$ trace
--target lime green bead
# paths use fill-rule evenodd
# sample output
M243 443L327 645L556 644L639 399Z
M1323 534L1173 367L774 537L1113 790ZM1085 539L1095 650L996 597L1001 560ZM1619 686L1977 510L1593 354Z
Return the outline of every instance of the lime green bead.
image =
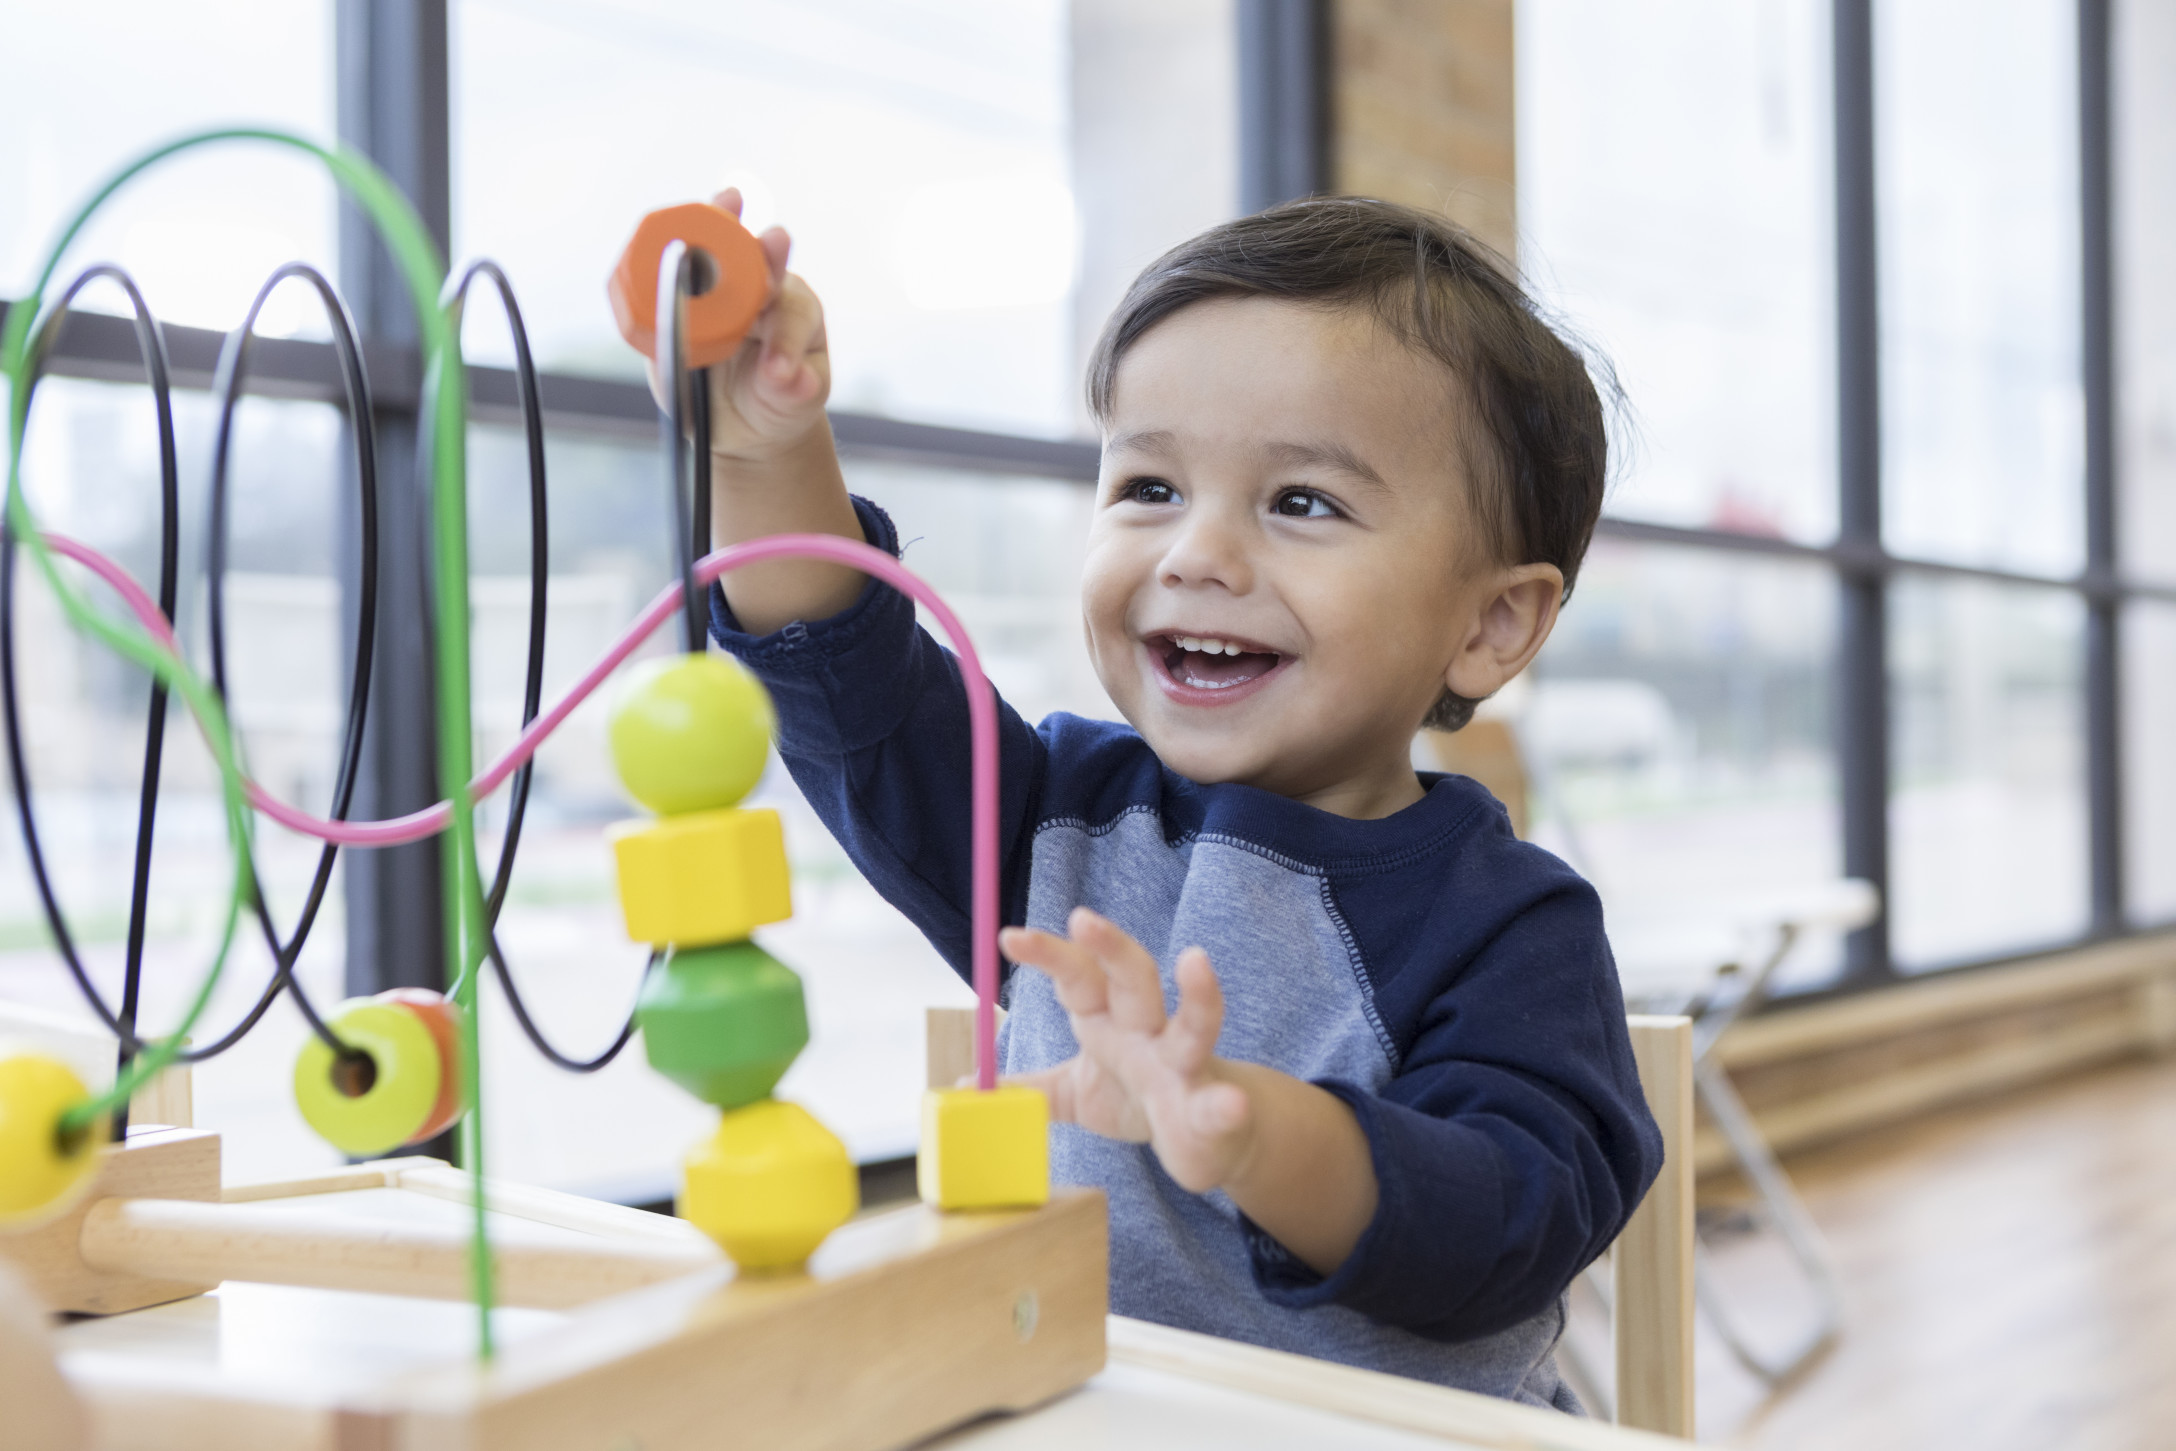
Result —
M298 1108L312 1129L336 1148L355 1158L374 1157L412 1141L428 1123L439 1100L444 1068L438 1044L422 1017L405 1006L373 999L351 999L327 1018L327 1025L342 1043L368 1056L371 1065L367 1086L352 1094L335 1078L335 1053L317 1036L308 1037L294 1064L293 1087Z
M698 1098L726 1110L767 1097L809 1039L803 989L799 976L749 941L675 952L645 985L636 1012L650 1065Z
M689 654L647 662L631 671L612 708L608 725L609 746L623 785L638 802L662 816L733 807L753 787L763 771L775 723L775 712L765 687L735 661L721 656Z

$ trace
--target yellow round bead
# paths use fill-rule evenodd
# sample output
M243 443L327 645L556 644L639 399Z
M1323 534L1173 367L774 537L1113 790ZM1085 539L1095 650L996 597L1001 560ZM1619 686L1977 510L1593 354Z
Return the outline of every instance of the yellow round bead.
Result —
M718 1131L686 1158L678 1212L712 1238L745 1271L799 1267L833 1230L850 1218L859 1205L858 1175L841 1141L798 1104L768 1099L723 1114Z
M106 1136L108 1121L102 1116L71 1136L61 1133L61 1117L71 1107L90 1099L89 1091L74 1072L53 1058L38 1054L21 1054L0 1060L0 1225L19 1225L61 1212L89 1185L99 1162L98 1148Z

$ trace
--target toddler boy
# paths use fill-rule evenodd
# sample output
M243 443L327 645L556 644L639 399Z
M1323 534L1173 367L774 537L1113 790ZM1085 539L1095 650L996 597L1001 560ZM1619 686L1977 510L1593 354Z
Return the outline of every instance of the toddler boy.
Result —
M1614 1239L1660 1165L1660 1140L1642 1102L1596 894L1555 857L1515 839L1502 809L1470 779L1416 774L1409 753L1417 727L1455 728L1536 655L1575 576L1599 510L1606 461L1603 410L1585 368L1493 261L1446 221L1380 202L1318 198L1222 225L1168 253L1140 276L1107 325L1088 378L1104 448L1082 589L1083 623L1098 675L1127 725L1055 715L1032 728L1002 705L1001 882L1009 959L1002 1071L1050 1094L1053 1176L1109 1194L1115 1312L1539 1404L1576 1408L1552 1361L1568 1281ZM713 600L715 635L772 689L787 768L860 869L964 972L969 934L965 707L955 660L918 627L905 597L836 565L776 562L730 574ZM715 542L790 530L833 533L899 551L889 518L846 492L823 410L829 380L822 314L775 229L763 237L779 292L740 355L714 373Z

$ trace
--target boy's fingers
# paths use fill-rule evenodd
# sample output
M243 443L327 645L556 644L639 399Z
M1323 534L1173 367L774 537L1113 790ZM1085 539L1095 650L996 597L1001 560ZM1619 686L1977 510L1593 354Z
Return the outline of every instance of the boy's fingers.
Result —
M1078 1122L1076 1076L1072 1070L1078 1059L1072 1059L1053 1068L1025 1074L1005 1076L1001 1081L1002 1085L1027 1087L1042 1091L1048 1100L1051 1122Z
M1082 907L1072 913L1067 924L1073 939L1093 953L1109 982L1110 1013L1121 1027L1153 1034L1163 1026L1166 1015L1161 977L1155 958L1134 938L1092 910Z
M766 331L767 352L773 356L783 355L797 363L819 342L824 320L821 305L812 290L799 278L788 275L783 281L771 306Z
M1186 1111L1190 1126L1199 1134L1213 1137L1235 1133L1244 1126L1251 1110L1246 1094L1234 1084L1217 1083L1189 1096Z
M1204 950L1195 946L1182 953L1175 968L1180 998L1169 1035L1179 1052L1179 1068L1191 1073L1214 1054L1224 1009L1220 985Z
M1062 1006L1075 1017L1101 1015L1107 1008L1106 981L1101 967L1083 946L1037 929L1007 928L1000 933L1000 947L1007 959L1043 972L1052 979Z
M820 302L802 280L789 274L779 288L778 294L757 333L762 337L761 364L763 385L768 392L785 392L787 402L796 401L794 397L821 382L808 360L824 351L824 319Z
M737 187L729 186L714 195L712 204L738 218L741 216L744 204L742 194Z
M788 258L791 246L790 236L782 226L772 226L759 235L758 240L765 254L774 288L785 278Z

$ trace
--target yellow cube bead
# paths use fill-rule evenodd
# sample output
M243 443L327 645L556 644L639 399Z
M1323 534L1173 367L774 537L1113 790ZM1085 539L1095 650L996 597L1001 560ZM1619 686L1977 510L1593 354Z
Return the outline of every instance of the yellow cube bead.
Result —
M756 927L791 917L790 880L780 817L774 810L732 808L620 824L609 832L617 862L619 892L627 930L632 940L661 945L699 946L742 940Z
M723 1114L717 1134L688 1154L677 1211L716 1242L744 1271L798 1267L859 1205L858 1174L841 1141L798 1104L768 1099Z
M917 1169L920 1198L943 1211L1041 1205L1049 1199L1048 1100L1039 1090L1010 1085L987 1091L970 1088L926 1091Z

